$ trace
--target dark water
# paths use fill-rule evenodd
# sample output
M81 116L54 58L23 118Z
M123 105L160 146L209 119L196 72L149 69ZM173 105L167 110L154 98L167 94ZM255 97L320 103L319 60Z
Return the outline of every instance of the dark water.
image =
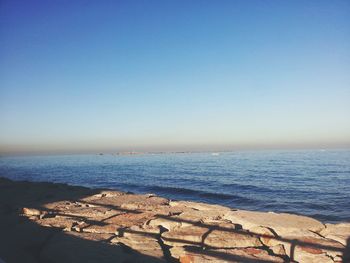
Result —
M117 189L139 193L155 193L168 198L200 201L225 205L235 208L254 210L288 212L307 215L326 222L350 221L350 150L304 151L260 151L252 152L248 151L223 153L217 156L207 153L175 154L152 154L132 156L94 155L84 155L33 157L0 157L0 176L18 180L61 182L92 187L101 187Z

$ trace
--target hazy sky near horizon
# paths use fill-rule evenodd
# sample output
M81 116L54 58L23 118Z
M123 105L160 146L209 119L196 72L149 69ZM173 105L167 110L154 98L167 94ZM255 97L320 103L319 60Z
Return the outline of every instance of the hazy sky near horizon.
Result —
M240 147L347 147L350 143L350 1L214 1L185 0L177 1L31 1L1 0L0 7L0 152L43 151L139 150L226 149Z

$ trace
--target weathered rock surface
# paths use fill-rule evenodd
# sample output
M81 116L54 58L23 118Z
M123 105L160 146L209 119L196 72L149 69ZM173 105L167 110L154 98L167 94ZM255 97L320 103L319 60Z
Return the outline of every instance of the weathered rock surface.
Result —
M176 207L191 208L195 210L202 211L210 211L208 212L216 211L220 213L230 211L233 209L224 206L218 205L209 204L197 202L183 201L170 201L169 204L172 207Z
M181 222L176 219L177 218L169 217L157 217L157 218L150 220L149 223L150 226L156 226L160 227L160 226L168 230L173 230L171 229L177 228L183 226L190 226L193 224Z
M274 256L269 255L267 251L261 249L253 248L230 249L226 249L194 250L195 249L188 250L182 247L173 247L170 251L173 258L178 259L182 263L191 263L214 262L226 263L229 262L285 262L281 258Z
M205 227L199 226L186 226L184 227L180 227L169 231L162 234L162 238L164 241L164 243L170 246L183 246L187 245L198 246L203 246L204 235L209 231L209 229Z
M341 224L336 224L334 225L330 224L326 224L326 228L321 231L320 230L320 234L326 238L335 240L339 242L345 246L348 238L350 237L350 223L339 223Z
M116 237L111 240L111 243L121 244L130 248L133 250L145 255L151 256L156 258L165 262L166 260L164 257L164 252L158 240L159 236L159 229L148 227L143 228L141 227L132 227L123 231L123 237Z
M324 224L310 217L281 213L269 213L235 210L223 206L183 201L172 201L153 195L139 195L107 190L96 190L59 184L15 182L0 177L0 257L7 263L18 262L29 263L50 262L175 262L268 262L341 262L347 246L349 249L350 223L334 224Z
M210 232L204 240L204 245L215 248L237 248L254 247L258 247L263 246L261 242L258 238L253 236L246 231L241 230L237 230L225 228L226 229L220 230L216 229Z
M299 262L333 262L329 260L334 258L341 257L343 252L345 248L343 245L336 241L319 237L318 238L312 237L298 237L292 236L287 238L290 240L294 240L293 244L285 241L284 246L286 249L287 255L291 257L295 260ZM291 255L291 250L294 250L293 255ZM306 246L302 244L307 244Z
M108 195L106 196L102 195L102 197L96 199L90 200L91 204L100 205L114 209L127 212L128 209L134 211L139 209L148 210L153 210L159 206L166 205L170 202L167 199L151 195L122 194L118 193L118 195Z
M280 236L289 235L291 234L308 235L309 231L318 232L322 230L326 227L319 221L309 217L290 214L283 213L279 213L267 212L269 213L262 212L246 211L243 210L239 211L232 211L225 214L224 218L229 220L233 223L242 225L244 229L249 229L260 226L271 228Z
M83 229L84 232L107 233L115 233L118 229L123 228L134 226L143 225L148 221L153 218L154 214L152 212L146 211L147 212L127 213L122 213L118 212L114 215L100 222L93 223L84 225L86 226Z
M24 207L22 210L23 214L27 216L39 216L41 215L41 211L37 209L32 208L28 208Z
M41 219L33 220L35 222L42 226L48 227L59 228L67 231L71 231L73 227L74 226L84 223L78 219L74 218L67 217L61 216L53 216L55 217L50 217Z

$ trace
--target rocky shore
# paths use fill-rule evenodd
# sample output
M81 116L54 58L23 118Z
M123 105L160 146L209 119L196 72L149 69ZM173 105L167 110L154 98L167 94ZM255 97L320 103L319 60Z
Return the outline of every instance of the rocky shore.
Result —
M45 183L16 182L0 177L0 259L6 263L21 262L39 263L100 262L233 262L349 262L349 249L350 223L332 224L324 224L312 218L291 214L258 212L237 210L222 206L183 201L173 201L150 194L142 195L99 189L91 189L63 184Z

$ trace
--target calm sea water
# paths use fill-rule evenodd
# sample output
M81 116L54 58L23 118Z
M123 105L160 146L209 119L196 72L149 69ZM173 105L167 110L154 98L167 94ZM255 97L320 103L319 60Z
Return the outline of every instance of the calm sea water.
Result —
M102 155L80 155L21 157L0 157L0 176L18 180L60 182L91 187L99 187L116 189L138 193L153 193L173 199L192 200L220 204L235 208L265 211L289 212L311 216L325 222L331 222L350 221L350 150L335 150L319 151L303 150L305 151L249 151L221 153L217 156L210 153L171 154L155 154L124 156Z

